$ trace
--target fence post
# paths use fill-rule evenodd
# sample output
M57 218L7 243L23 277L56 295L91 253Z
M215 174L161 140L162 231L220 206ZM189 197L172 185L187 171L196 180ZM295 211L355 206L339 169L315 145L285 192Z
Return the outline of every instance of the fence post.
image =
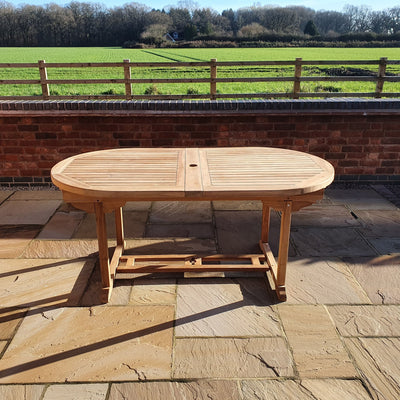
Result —
M42 90L42 96L44 100L48 100L50 96L49 87L47 83L47 70L45 64L45 60L39 60L38 63L39 65L40 81L41 86Z
M293 99L299 99L299 94L301 90L300 82L302 70L302 58L296 58L295 63L295 71L294 80L293 95Z
M217 89L216 88L217 68L217 64L216 66L217 59L211 59L210 62L210 100L215 100L216 98Z
M381 98L381 94L383 90L384 80L385 82L385 77L387 62L387 58L383 57L381 57L379 63L379 67L377 77L375 96L377 98Z
M125 90L126 100L131 100L132 92L132 86L130 82L129 81L131 78L131 69L129 63L130 63L130 59L125 59L124 61L123 59L124 67L124 74L125 86Z

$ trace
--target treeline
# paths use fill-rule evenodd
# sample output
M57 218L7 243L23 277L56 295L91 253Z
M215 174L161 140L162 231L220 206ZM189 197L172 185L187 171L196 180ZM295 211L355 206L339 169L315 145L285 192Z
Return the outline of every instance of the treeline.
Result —
M220 13L208 8L197 8L191 1L182 2L176 7L170 7L164 10L155 10L139 3L128 3L120 7L108 8L99 3L73 2L63 6L51 4L40 6L24 4L16 7L6 2L0 2L0 46L126 46L133 47L141 44L154 45L199 41L234 43L249 43L256 41L281 41L310 40L310 42L341 40L347 36L351 40L371 41L380 40L399 40L396 34L400 32L400 5L383 11L373 11L365 6L346 6L342 12L330 11L317 11L301 6L281 7L271 6L243 8L236 10L228 9Z

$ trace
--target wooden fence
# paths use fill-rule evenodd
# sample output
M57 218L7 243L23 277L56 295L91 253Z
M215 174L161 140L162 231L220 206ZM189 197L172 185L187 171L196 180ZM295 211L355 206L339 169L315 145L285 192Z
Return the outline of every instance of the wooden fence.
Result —
M43 59L36 63L0 63L0 69L25 68L34 68L39 70L39 79L0 79L0 100L12 99L25 100L40 98L44 100L77 99L155 99L159 100L190 99L203 99L266 98L290 98L297 99L301 98L356 97L400 97L400 93L393 91L383 92L384 84L388 82L400 83L400 74L387 75L386 70L388 65L400 65L400 60L388 60L384 57L379 60L321 61L305 61L298 57L293 61L257 61L217 62L216 58L206 62L162 62L158 63L144 62L131 62L127 59L122 62L102 63L46 63ZM124 78L118 79L48 79L48 70L55 68L120 68ZM207 83L210 89L208 94L169 94L165 95L155 94L134 94L134 85L141 84L162 84L164 83L188 83ZM174 69L183 67L206 68L209 72L209 76L205 78L135 78L132 69L137 68L162 68L174 68ZM51 85L62 85L65 84L119 84L125 86L125 94L64 95L52 94ZM250 92L252 83L259 82L292 82L292 90L284 92L242 93L221 93L216 89L219 83L246 82ZM370 92L307 92L302 90L302 82L328 82L375 82L375 90ZM223 77L218 77L218 68L227 67L246 68L268 66L293 67L293 76ZM361 66L376 66L376 74L370 74L358 76L303 76L304 67L321 66L344 66L342 65ZM1 95L1 85L41 85L41 95L24 96L9 96Z

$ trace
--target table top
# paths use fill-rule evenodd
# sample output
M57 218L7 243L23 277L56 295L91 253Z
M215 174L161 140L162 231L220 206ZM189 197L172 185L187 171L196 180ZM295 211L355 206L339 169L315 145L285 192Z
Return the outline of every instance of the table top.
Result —
M80 196L103 200L119 198L133 200L150 199L220 199L239 199L243 198L260 199L272 196L283 196L307 194L323 189L331 183L334 177L334 169L330 163L318 157L305 153L286 149L263 147L224 147L220 148L122 148L84 153L65 159L54 166L51 171L52 182L62 190Z

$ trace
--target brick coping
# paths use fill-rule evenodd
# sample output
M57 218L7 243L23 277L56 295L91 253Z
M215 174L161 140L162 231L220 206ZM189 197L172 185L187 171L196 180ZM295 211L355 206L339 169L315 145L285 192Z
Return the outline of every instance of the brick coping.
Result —
M24 114L41 114L58 112L71 114L75 113L106 114L110 112L114 114L139 113L145 114L152 113L197 113L261 113L265 112L282 114L287 113L354 113L383 114L400 112L400 99L328 98L330 99L294 100L201 100L197 101L171 100L142 100L138 101L118 100L6 100L0 100L0 114L10 114L24 112Z

